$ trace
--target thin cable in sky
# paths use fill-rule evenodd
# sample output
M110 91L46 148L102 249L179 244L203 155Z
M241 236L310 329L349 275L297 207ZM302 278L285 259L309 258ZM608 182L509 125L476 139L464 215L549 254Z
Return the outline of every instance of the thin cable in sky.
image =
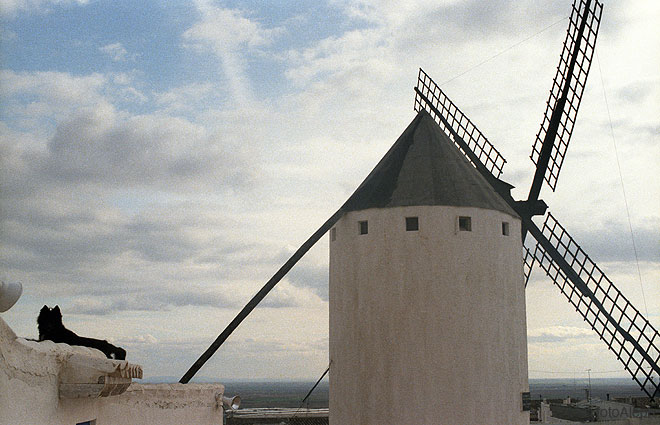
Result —
M534 34L520 41L501 51L490 57L471 67L457 75L439 84L442 86L458 78L475 69L497 57L520 45L542 33L558 24L565 20L569 18L566 16L553 23Z
M630 212L623 180L619 157L614 132L609 106L606 93L602 71L597 50L595 50L596 61L598 66L607 113L612 141L614 149L623 197L625 205L634 254L635 256L637 269L644 306L647 320L649 320L649 315L644 290L638 255L631 219Z

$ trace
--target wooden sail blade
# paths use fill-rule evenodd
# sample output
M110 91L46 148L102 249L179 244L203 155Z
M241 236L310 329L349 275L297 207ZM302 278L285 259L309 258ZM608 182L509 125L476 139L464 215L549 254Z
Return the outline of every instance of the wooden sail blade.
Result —
M535 253L536 246L534 245L530 247L526 243L523 247L523 267L525 287L526 287L529 281L535 262L534 251Z
M431 78L420 68L416 89L415 106L415 111L425 110L431 115L443 130L477 169L484 168L490 172L494 177L499 178L506 161L500 153L471 121L468 117L464 115Z
M533 256L540 266L559 288L562 293L614 354L645 393L652 398L660 395L660 384L652 380L653 374L660 375L660 336L655 328L623 294L588 256L552 215L548 213L542 231L534 225L529 226L529 231L538 242Z
M544 179L554 192L572 133L590 69L602 12L602 4L596 0L575 0L569 22L569 26L543 119L530 156L537 168L529 198L535 200L538 196Z

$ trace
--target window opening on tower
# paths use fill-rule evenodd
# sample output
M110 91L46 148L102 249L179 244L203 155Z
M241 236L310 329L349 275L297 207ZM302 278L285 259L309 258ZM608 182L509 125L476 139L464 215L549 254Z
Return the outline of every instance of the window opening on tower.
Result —
M359 220L358 225L359 234L362 235L368 234L368 221L360 221Z
M406 227L406 231L418 231L419 229L419 222L418 217L406 217L405 220Z
M459 232L460 231L472 231L471 221L471 217L467 216L459 216L458 221Z

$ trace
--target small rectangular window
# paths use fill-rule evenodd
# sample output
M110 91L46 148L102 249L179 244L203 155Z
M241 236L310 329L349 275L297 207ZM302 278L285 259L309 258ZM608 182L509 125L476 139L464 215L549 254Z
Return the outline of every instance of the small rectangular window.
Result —
M465 216L460 216L458 219L459 231L471 231L471 217Z
M418 231L419 229L419 222L418 217L406 217L405 221L406 223L406 231Z
M358 224L359 230L359 234L362 235L368 234L368 221L359 221Z
M330 237L331 241L335 241L336 239L336 228L332 228L330 231Z
M522 395L522 411L530 411L531 409L531 396L530 392L522 392L521 397Z
M507 222L502 222L502 235L508 236L509 234L509 223Z

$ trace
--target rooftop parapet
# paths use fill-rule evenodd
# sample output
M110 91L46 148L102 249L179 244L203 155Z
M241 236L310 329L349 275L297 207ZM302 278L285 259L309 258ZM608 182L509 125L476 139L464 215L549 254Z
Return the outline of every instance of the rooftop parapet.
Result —
M142 366L124 361L108 359L101 351L91 348L47 341L40 342L17 337L11 328L0 317L0 349L3 360L0 367L4 369L11 380L19 380L31 387L39 381L47 381L57 386L59 398L88 398L105 397L124 393L134 378L141 379L143 375Z

